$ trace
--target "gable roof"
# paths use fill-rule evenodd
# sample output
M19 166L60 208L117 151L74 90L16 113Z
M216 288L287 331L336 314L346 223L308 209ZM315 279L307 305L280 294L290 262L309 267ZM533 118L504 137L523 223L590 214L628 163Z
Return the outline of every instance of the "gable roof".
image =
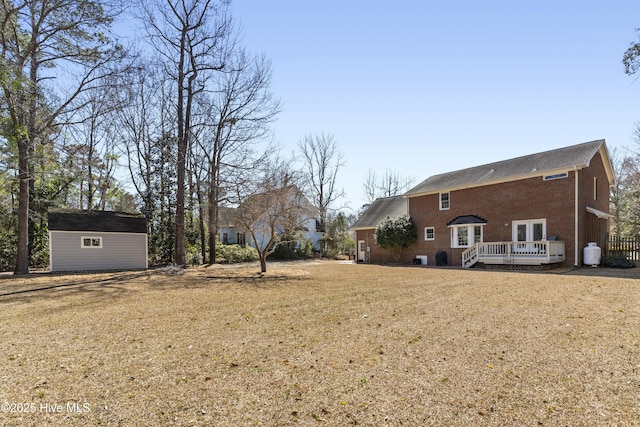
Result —
M355 222L351 228L354 230L375 228L384 219L388 216L393 217L397 217L408 213L408 200L403 196L397 196L393 197L381 198L375 200L367 209L359 219Z
M599 151L602 156L611 186L615 182L612 168L604 140L596 140L585 143L497 162L432 176L408 191L405 196L409 198L444 191L474 187L540 176L545 176L561 172L588 167L591 160Z
M226 227L233 228L237 226L237 208L227 207L218 207L218 227Z
M48 212L48 229L51 231L76 231L99 232L115 232L138 233L146 233L146 219L142 214L107 211L94 211L50 208Z
M309 201L297 185L288 185L260 193L256 193L249 196L239 204L239 210L246 206L251 206L263 209L265 213L273 203L273 199L277 202L282 200L284 196L289 198L289 200L296 201L297 207L301 207L301 214L303 210L309 215L316 215L317 213L315 208Z
M280 200L284 197L288 197L292 200L297 200L298 207L300 208L299 215L307 215L308 219L316 219L312 217L318 214L316 209L296 185L289 185L283 187L263 192L250 195L236 207L219 207L218 212L218 227L233 228L243 228L241 213L243 208L250 207L247 209L254 211L251 216L256 216L254 220L259 220L258 216L266 214L273 202L269 199ZM322 232L325 230L320 230L316 223L316 231Z

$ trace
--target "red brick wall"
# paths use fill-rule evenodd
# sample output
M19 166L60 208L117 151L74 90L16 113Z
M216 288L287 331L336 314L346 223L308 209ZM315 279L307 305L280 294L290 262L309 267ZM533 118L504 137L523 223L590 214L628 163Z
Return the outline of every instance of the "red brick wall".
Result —
M597 218L594 214L586 212L586 206L590 206L598 210L609 213L609 195L610 189L604 165L600 153L597 153L591 161L589 168L584 169L579 172L579 206L584 207L579 210L579 255L581 263L583 253L583 248L590 242L595 242L604 250L606 243L606 238L609 228L609 220ZM594 200L594 177L598 179L595 181L596 190L596 197Z
M394 261L389 251L377 246L374 239L375 229L369 229L367 230L358 230L356 233L356 256L358 260L360 260L358 251L359 249L358 242L362 240L365 242L365 251L368 246L370 249L369 258L367 261L375 263L390 263Z
M415 255L428 255L430 264L435 263L435 255L437 251L443 250L447 252L449 265L461 265L461 255L465 248L451 248L450 230L446 225L457 217L463 215L476 215L488 221L483 230L483 241L512 241L512 221L546 218L547 226L547 237L558 236L558 240L565 240L565 251L573 251L573 191L574 185L573 172L567 178L545 181L540 177L488 186L452 191L450 195L450 210L439 210L439 194L424 196L410 199L409 207L410 213L419 231L419 240L415 245L407 250L407 262ZM432 226L436 228L436 241L424 241L424 227Z

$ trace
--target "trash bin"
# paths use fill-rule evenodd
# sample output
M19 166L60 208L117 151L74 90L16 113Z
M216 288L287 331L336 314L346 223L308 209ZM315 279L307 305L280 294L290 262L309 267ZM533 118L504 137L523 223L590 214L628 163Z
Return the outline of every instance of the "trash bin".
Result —
M445 251L438 251L436 254L436 266L444 266L448 265L447 254Z

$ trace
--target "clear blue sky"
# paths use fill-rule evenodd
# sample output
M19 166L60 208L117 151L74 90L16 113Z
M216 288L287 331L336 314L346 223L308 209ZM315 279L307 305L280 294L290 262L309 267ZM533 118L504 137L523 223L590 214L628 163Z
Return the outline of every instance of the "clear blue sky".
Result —
M273 62L273 89L285 107L274 127L276 140L288 151L294 150L298 141L306 135L333 133L347 162L338 179L351 209L358 209L363 202L362 185L370 168L382 175L387 168L419 182L434 174L603 138L610 148L633 146L632 133L634 122L640 119L640 82L624 74L621 58L628 45L637 39L636 27L640 27L640 1L475 1L437 2L429 0L368 1L350 0L311 2L288 0L233 0L234 20L241 25L244 44L249 50L267 55Z

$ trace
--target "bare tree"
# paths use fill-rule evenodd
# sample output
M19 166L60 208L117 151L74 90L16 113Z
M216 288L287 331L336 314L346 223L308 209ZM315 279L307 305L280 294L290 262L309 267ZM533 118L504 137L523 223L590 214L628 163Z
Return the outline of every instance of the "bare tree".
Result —
M224 202L236 202L229 199L235 194L228 190L243 180L246 173L251 173L264 156L256 149L257 144L271 133L268 127L280 110L280 104L270 91L271 77L271 63L264 56L252 57L242 49L238 49L229 57L228 66L229 70L220 76L212 91L202 101L206 109L202 115L206 120L197 139L208 166L206 178L208 213L208 222L209 264L215 263L216 238L218 227L218 213L220 204Z
M148 31L150 42L161 59L164 73L172 79L175 86L175 105L177 152L177 179L175 223L175 263L182 265L186 264L185 231L185 202L186 168L188 152L192 143L192 127L194 103L197 96L205 90L213 72L224 70L232 27L228 10L229 0L149 0L143 4L144 16L144 24Z
M277 245L286 242L279 237L295 234L309 219L314 217L313 208L304 196L298 185L299 177L283 161L266 165L261 174L254 176L252 183L244 188L249 192L237 209L237 221L251 236L252 242L258 253L262 273L267 271L266 260L275 250Z
M364 200L367 205L372 203L378 198L377 179L376 172L372 169L368 169L367 175L363 184L363 188Z
M15 141L18 149L19 169L18 249L15 273L28 274L29 260L29 213L34 184L31 160L35 154L35 148L44 132L52 128L60 117L79 107L75 102L81 93L103 82L102 77L113 73L113 69L108 65L121 58L123 50L107 37L108 29L120 10L118 1L66 0L26 0L16 3L6 0L0 4L0 66L3 77L1 84L9 131L5 134Z
M378 198L398 196L404 193L411 188L415 179L410 177L406 178L401 176L397 171L385 170L385 174L379 177L374 170L369 169L367 176L363 185L363 191L366 201L370 204Z
M65 147L66 151L73 152L79 172L77 178L79 185L79 207L90 210L98 208L104 210L108 202L109 194L117 184L114 176L118 158L115 152L115 146L117 139L115 133L117 127L114 122L118 106L114 96L122 89L114 82L99 88L92 88L79 96L78 100L83 106L74 113L77 118L77 122L69 126L68 137L71 143L71 147Z
M612 229L616 234L624 236L634 236L640 234L640 148L640 123L636 123L634 133L634 138L636 141L636 147L630 148L612 150L611 156L614 167L615 179L615 186L611 188L610 197L610 202L612 214Z
M306 136L298 144L306 172L305 188L318 212L321 227L325 230L329 207L338 199L343 196L344 192L336 187L338 171L345 165L344 156L338 151L338 143L333 135L323 133L316 136Z
M154 207L154 199L152 186L154 167L155 142L161 137L161 119L162 114L160 104L163 82L149 69L142 67L136 67L126 78L127 85L125 89L119 93L119 107L117 111L119 116L118 134L123 143L121 147L125 156L130 179L137 193L143 201L143 212L149 220Z

